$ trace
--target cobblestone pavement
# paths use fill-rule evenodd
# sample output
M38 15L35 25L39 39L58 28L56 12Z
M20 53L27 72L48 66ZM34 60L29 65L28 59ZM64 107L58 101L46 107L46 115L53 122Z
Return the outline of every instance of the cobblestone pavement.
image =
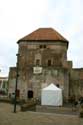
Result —
M79 116L71 115L63 115L51 113L47 113L31 112L29 111L25 112L21 112L18 106L17 109L17 113L13 113L13 105L8 104L4 103L0 103L0 125L83 125L83 119L78 117Z

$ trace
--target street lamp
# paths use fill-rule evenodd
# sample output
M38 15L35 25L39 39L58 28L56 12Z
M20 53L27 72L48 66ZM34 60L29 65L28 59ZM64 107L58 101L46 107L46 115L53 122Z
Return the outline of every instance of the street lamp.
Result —
M18 74L19 62L19 52L17 55L16 53L17 59L16 72L16 81L15 88L15 92L14 105L14 113L16 113L16 109L17 99L17 87L19 74Z

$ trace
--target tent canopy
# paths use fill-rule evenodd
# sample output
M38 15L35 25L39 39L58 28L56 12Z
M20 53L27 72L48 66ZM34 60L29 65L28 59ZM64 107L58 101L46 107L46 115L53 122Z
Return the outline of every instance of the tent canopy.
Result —
M56 86L52 83L50 85L42 89L45 90L60 90L61 92L61 89Z
M45 88L44 87L41 91L41 104L44 105L57 106L62 106L62 89L59 88L52 83L50 85Z

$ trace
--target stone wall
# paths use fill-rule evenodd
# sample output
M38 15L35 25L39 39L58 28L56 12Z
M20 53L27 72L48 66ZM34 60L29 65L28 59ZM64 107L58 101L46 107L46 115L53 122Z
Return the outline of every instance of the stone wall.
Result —
M64 100L68 100L68 98L73 96L74 95L77 100L80 96L83 96L83 69L72 69L72 61L67 61L67 48L68 50L66 43L61 44L59 40L58 44L57 42L45 42L47 41L41 42L38 41L34 42L24 41L19 43L19 47L18 51L19 55L18 60L18 75L19 73L18 82L18 88L20 91L20 98L24 98L27 99L28 97L28 91L32 90L33 92L33 97L36 98L40 98L41 96L41 89L47 86L51 83L53 83L63 89L63 94ZM11 93L15 91L16 75L16 68L14 67L12 68L10 68L9 77L9 93ZM38 67L42 68L42 72L38 74L35 74L34 71L34 67Z
M67 45L59 42L57 45L57 43L53 43L43 42L44 43L38 42L31 43L27 42L22 42L20 43L19 44L19 55L20 53L19 60L19 71L20 89L21 96L24 91L25 94L27 99L27 94L28 90L32 90L33 92L33 97L36 98L40 98L41 94L41 90L44 86L45 87L51 83L58 84L60 88L62 88L64 92L64 98L68 98L69 92L69 76L68 71L69 67L67 60ZM33 68L37 66L42 67L42 71L41 74L34 74L33 69ZM67 63L68 66L66 68L68 70L64 70ZM37 64L37 60L39 60L39 64ZM63 64L66 61L66 64L64 64L64 67Z
M76 99L79 99L82 95L83 97L83 69L72 69L70 76L70 96L75 96Z
M8 94L13 93L15 92L15 88L16 80L16 67L11 67L9 71L9 75L8 80L9 85Z

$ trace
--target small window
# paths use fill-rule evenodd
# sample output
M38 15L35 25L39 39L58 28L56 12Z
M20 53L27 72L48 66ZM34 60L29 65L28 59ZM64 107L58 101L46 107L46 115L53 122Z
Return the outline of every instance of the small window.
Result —
M42 46L45 48L46 48L46 45Z
M48 60L48 66L51 66L51 60Z
M40 50L42 47L42 45L40 45Z
M40 47L39 45L40 49L46 48L46 45L40 45Z
M36 61L36 65L40 65L40 60L38 58Z

